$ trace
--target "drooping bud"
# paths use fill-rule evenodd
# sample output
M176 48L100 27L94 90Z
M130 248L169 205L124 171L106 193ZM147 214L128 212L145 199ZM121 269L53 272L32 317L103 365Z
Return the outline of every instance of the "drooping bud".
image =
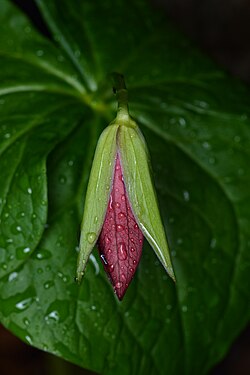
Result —
M81 231L80 248L77 266L77 280L81 280L90 254L97 241L104 267L113 285L119 299L122 299L127 288L132 279L140 259L142 250L143 236L147 239L169 275L175 280L164 229L160 215L156 196L152 181L149 164L149 156L145 140L136 123L129 116L127 104L127 92L122 76L114 73L118 105L118 111L116 119L105 129L99 139L94 158L87 190Z

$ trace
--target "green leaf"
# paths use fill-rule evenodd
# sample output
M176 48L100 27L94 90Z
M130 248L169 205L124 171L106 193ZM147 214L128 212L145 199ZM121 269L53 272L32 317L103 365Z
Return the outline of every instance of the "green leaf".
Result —
M102 374L191 374L204 374L225 354L233 340L249 320L250 210L249 198L250 90L223 73L155 13L139 0L99 1L73 1L37 0L42 16L54 35L53 41L42 37L27 18L10 1L2 0L0 4L0 199L1 232L0 237L0 319L5 326L26 342ZM129 93L130 113L140 125L149 147L160 208L169 242L177 283L173 284L146 243L144 247L141 263L122 303L118 302L105 275L95 249L90 258L81 287L74 282L80 229L85 193L96 142L101 132L114 117L115 104L107 77L114 70L125 75Z

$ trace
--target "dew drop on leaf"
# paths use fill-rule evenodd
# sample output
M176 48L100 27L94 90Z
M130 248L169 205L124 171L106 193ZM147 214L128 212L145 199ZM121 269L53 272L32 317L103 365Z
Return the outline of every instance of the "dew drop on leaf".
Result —
M16 255L17 259L23 259L27 257L27 256L31 251L32 250L28 247L20 247L16 249Z
M49 320L50 321L58 322L60 318L59 315L58 311L55 310L51 312L46 316L45 315L45 319L49 324Z
M44 289L47 289L45 290L50 289L53 285L54 287L54 282L51 280L46 282L42 285L44 285Z
M29 298L25 299L19 302L15 305L18 310L24 310L26 309L32 304L33 300L32 298Z
M188 309L186 305L183 305L182 308L182 312L187 312Z
M9 274L8 281L10 282L16 279L18 275L18 273L17 272L13 272Z

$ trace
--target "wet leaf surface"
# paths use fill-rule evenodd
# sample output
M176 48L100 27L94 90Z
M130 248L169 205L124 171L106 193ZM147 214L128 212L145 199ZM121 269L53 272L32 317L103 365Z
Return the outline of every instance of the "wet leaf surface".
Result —
M25 15L9 1L1 0L0 7L0 160L1 165L0 204L1 225L0 242L0 315L2 323L24 341L102 374L167 374L203 374L225 354L231 343L249 319L249 236L250 206L249 202L250 90L222 72L147 7L144 2L119 0L114 8L112 1L79 2L62 0L59 8L57 0L35 1L54 36L53 41L42 37ZM74 282L79 234L85 191L96 142L102 130L114 116L115 105L107 75L113 71L119 71L125 75L129 92L131 114L140 125L149 146L161 212L169 239L177 283L172 282L146 242L137 272L122 302L117 301L107 279L96 249L92 254L81 287Z

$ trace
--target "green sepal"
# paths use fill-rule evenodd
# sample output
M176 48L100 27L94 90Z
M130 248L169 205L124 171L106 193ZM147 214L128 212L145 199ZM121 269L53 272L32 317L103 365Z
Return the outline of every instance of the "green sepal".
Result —
M164 229L159 211L157 199L151 176L151 171L148 152L145 140L137 125L133 122L133 126L120 126L118 133L118 149L119 149L124 181L132 209L137 222L145 237L153 249L169 275L175 281L174 273L170 257L169 250Z
M78 258L77 263L76 279L79 283L83 276L87 261L97 241L103 225L110 195L111 190L115 160L117 149L116 143L117 131L119 126L112 122L102 133L99 139L96 149L93 161L87 189L85 201L83 218L81 226L81 232Z

